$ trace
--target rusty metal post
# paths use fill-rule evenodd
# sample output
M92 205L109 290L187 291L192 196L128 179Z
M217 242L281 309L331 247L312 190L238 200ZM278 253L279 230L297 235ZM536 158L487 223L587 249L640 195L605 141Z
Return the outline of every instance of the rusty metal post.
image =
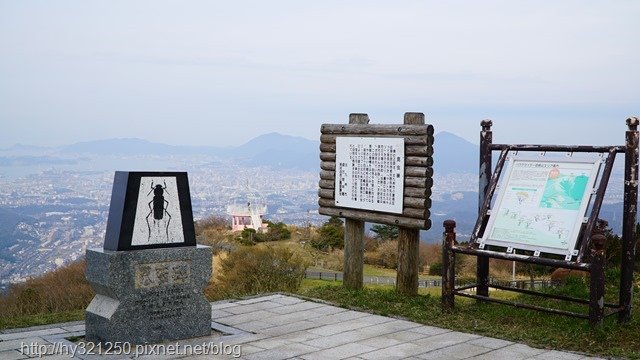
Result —
M599 233L592 237L591 244L590 292L589 309L589 323L593 326L600 326L604 317L604 301L605 279L604 273L605 261L605 252L604 250L606 238L603 234Z
M636 233L635 232L637 217L638 185L638 153L639 137L637 129L640 121L637 117L631 117L626 120L628 128L626 135L625 164L624 201L622 239L622 254L621 269L620 292L619 297L622 310L619 314L619 322L626 322L631 319L631 315L633 296L633 273L635 254Z
M454 293L453 293L455 286L455 253L451 250L455 243L456 235L455 231L456 223L454 220L445 220L443 224L445 231L443 235L443 247L442 251L443 255L442 294L442 305L443 311L451 311L454 307Z
M363 285L363 269L364 247L364 221L355 219L345 218L345 233L344 258L343 287L350 289L362 289ZM349 124L369 124L369 118L367 114L357 114L353 113L349 115Z
M492 151L490 147L492 143L492 133L491 128L492 124L492 120L482 120L481 123L482 130L480 134L480 151L479 174L479 183L478 200L479 218L485 214L480 214L485 197L489 188L489 184L492 176ZM485 256L477 256L477 273L476 271L477 282L476 295L489 296L489 258Z

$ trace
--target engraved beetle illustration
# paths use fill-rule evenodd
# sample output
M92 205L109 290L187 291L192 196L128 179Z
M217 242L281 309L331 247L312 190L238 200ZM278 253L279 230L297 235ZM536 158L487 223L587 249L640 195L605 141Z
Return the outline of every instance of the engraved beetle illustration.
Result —
M149 211L145 219L148 227L148 239L150 242L152 227L149 219L153 214L153 227L160 227L160 220L162 220L166 214L167 218L165 227L165 231L167 238L167 242L169 236L168 232L171 216L167 209L169 203L164 196L165 192L169 194L166 190L167 188L166 181L163 181L164 185L158 184L154 185L153 180L151 183L151 189L147 195L148 197L153 191L153 199L148 203Z

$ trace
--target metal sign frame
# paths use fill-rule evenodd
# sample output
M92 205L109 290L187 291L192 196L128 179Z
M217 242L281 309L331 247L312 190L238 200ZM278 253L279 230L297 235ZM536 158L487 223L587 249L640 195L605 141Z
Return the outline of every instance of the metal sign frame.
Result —
M628 129L625 134L625 144L616 146L497 144L492 143L491 119L481 121L480 145L478 217L468 244L456 244L455 220L444 221L442 304L444 310L449 311L453 309L455 296L461 296L478 300L503 304L540 311L586 319L594 326L600 325L605 317L617 314L619 322L630 321L633 298L633 278L636 236L638 189L638 172L640 135L638 131L639 118L631 117L626 120ZM591 153L600 154L603 159L604 166L591 201L587 221L581 223L579 249L561 260L555 256L541 257L539 251L510 251L494 247L488 249L481 243L491 216L492 199L509 152L521 152ZM491 258L589 272L589 298L585 299L536 291L532 289L520 289L490 282L489 267ZM604 234L606 222L599 221L599 215L617 154L624 154L624 189L620 276L618 302L605 302L605 252L606 238ZM569 311L490 297L489 288L502 290L588 305L588 313ZM476 283L456 287L455 276L456 253L475 256L477 260ZM493 151L501 151L493 172L492 156ZM475 288L475 294L468 291Z
M581 228L587 221L585 215L592 197L596 193L594 189L602 162L600 158L591 160L565 159L554 159L538 157L511 156L505 174L498 188L498 194L482 238L479 242L479 248L483 249L485 245L493 245L506 247L511 250L518 249L535 251L537 254L546 253L564 255L568 261L578 253L576 246ZM534 206L521 205L529 199L539 204L550 186L554 170L558 171L562 166L587 164L584 170L588 172L588 177L581 194L577 208L571 210L551 208L547 210L538 205ZM524 237L527 229L540 228L558 229L558 239L564 240L557 246L547 246L515 239L504 239L511 236L494 236L497 222L508 222L510 217L519 222L517 226L525 229L517 229ZM531 164L533 168L543 168L548 174L548 178L537 182L545 181L541 188L536 189L535 180L512 179L518 169L518 164ZM511 209L505 207L509 205L510 196L506 195L513 189L521 190L516 194L520 209L527 208L520 214ZM554 216L563 216L563 222L569 222L563 229L551 218ZM535 193L542 189L540 194L531 195L531 199L523 196L532 192ZM531 211L534 207L537 214L527 214L527 210ZM531 237L532 241L541 241L541 237ZM527 200L522 200L519 194L523 194L522 198ZM574 214L567 214L570 210ZM562 229L566 231L559 232Z

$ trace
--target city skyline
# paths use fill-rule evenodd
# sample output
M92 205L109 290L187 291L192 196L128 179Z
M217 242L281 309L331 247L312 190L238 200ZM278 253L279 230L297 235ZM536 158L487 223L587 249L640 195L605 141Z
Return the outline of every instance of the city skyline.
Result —
M476 144L481 119L493 119L495 142L591 144L622 144L626 117L639 115L640 101L633 88L640 80L635 62L640 52L634 20L640 9L639 3L620 1L609 2L515 3L506 1L438 3L429 1L300 3L293 1L260 2L256 1L226 2L112 1L104 3L91 1L17 2L0 0L0 114L0 149L17 143L48 146L111 138L139 138L164 144L229 146L241 144L261 134L276 132L318 140L320 124L347 122L349 112L367 112L373 123L399 123L406 111L424 112L437 131L448 131Z

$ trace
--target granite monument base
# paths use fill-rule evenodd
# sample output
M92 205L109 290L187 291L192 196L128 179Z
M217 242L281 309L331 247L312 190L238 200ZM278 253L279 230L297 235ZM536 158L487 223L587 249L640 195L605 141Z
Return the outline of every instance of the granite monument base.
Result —
M94 342L128 342L132 344L154 343L205 336L211 335L211 307L203 292L211 276L212 248L198 245L185 247L123 251L112 251L100 249L88 249L86 255L86 277L96 294L86 310L86 340Z

